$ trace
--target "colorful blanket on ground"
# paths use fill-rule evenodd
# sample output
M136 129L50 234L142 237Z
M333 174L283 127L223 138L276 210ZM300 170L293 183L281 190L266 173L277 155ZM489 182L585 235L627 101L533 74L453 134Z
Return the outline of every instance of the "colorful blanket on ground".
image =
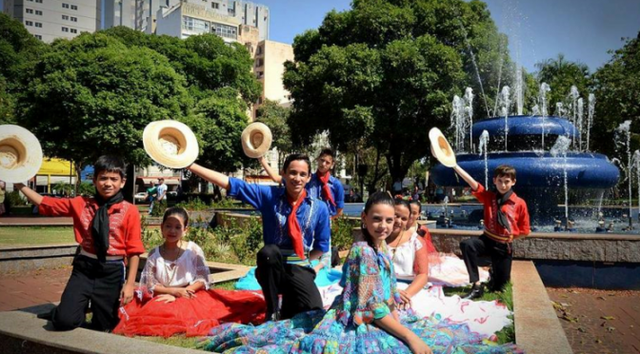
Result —
M318 288L325 287L339 282L341 278L342 274L341 270L328 268L322 268L318 273L315 279L315 283ZM236 290L253 290L251 291L262 290L255 276L256 267L252 267L245 276L241 278L236 282L235 287Z
M224 324L213 329L208 337L199 343L199 347L209 351L238 354L255 353L283 354L288 353L407 353L412 353L404 343L372 324L363 324L355 327L353 323L345 325L339 319L336 309L326 311L318 310L300 314L289 320L275 322L271 321L259 326ZM482 335L470 330L466 324L456 323L431 317L427 318L419 318L411 312L401 314L401 323L410 329L426 342L435 353L483 353L487 354L504 353L523 353L514 345L500 345L484 340Z

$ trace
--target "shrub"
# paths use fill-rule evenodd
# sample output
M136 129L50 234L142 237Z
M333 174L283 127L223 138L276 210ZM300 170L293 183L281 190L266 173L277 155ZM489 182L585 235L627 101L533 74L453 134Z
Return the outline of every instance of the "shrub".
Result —
M349 218L343 215L336 218L332 221L332 226L331 243L333 247L338 247L339 250L349 250L354 240L353 238L352 229L359 224L359 220Z
M28 201L25 199L23 199L18 191L14 190L13 192L7 193L5 197L10 207L23 206L29 205Z

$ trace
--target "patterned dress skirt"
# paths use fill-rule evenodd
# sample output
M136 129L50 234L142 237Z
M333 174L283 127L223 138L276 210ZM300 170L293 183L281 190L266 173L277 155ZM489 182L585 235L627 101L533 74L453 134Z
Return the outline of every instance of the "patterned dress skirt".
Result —
M211 330L210 335L199 344L205 350L228 353L263 353L267 354L306 353L411 353L410 349L401 341L372 324L344 325L340 320L336 308L328 311L318 310L300 314L289 320L265 323L259 326L232 324L224 324ZM419 318L409 310L400 314L401 323L422 338L434 353L523 353L513 344L501 345L483 340L483 335L470 331L466 324L452 323L447 320L440 320L434 317Z

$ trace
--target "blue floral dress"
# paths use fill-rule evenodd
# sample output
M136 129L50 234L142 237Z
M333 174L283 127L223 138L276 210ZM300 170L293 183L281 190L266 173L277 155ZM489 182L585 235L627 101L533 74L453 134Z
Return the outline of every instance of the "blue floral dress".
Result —
M200 346L207 350L228 353L266 353L270 354L301 353L411 353L410 349L401 341L374 325L373 321L391 314L393 308L400 300L396 285L392 263L385 249L376 250L363 241L354 243L343 267L343 276L340 282L344 289L328 311L319 310L302 313L288 320L266 323L256 327L249 325L225 324L213 329L208 337L201 342ZM513 345L497 345L490 343L484 343L481 335L470 331L466 324L454 324L434 318L419 318L410 311L401 311L400 322L415 333L426 342L435 353L523 353Z

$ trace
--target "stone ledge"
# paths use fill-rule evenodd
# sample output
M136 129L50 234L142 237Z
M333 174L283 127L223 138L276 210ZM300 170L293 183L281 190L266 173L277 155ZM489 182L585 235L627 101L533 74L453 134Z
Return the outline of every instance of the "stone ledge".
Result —
M511 276L513 287L513 297L516 344L528 354L546 354L550 353L563 354L569 354L573 352L557 316L540 277L532 261L513 261Z
M37 318L35 314L19 311L1 312L0 319L0 353L81 353L102 354L139 353L188 354L202 354L202 351L165 345L81 328L70 331L62 332L52 331L49 322Z

